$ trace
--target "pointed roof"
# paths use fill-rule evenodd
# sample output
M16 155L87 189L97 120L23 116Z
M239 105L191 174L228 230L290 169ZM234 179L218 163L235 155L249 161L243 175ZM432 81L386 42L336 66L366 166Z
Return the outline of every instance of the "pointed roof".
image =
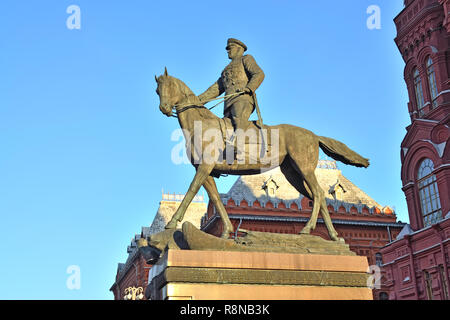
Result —
M402 229L398 235L397 234L396 240L400 240L401 239L406 235L412 234L414 232L409 224L406 224Z
M250 204L257 200L264 203L269 200L273 202L285 202L289 208L290 203L295 202L299 205L303 196L288 182L279 168L276 168L269 171L256 175L243 176L239 177L229 191L221 196L225 204L231 198L237 203L245 199ZM383 211L383 206L381 206L373 199L344 176L341 171L336 168L328 168L318 167L315 172L319 184L323 190L328 202L337 200L341 202L351 204L364 205L370 208L375 207ZM279 187L276 191L275 198L269 198L263 188L265 184L269 179L273 180ZM334 198L333 193L338 187L343 189L338 199Z

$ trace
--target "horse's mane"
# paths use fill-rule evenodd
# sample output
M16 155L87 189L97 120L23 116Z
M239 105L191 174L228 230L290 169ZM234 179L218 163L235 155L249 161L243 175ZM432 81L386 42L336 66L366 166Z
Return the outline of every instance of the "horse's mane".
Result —
M182 95L184 95L186 98L191 97L195 97L194 100L198 103L193 103L198 106L200 107L195 108L195 109L199 115L201 117L205 119L217 119L218 117L202 104L198 98L192 91L183 81L179 79L169 75L165 76L164 75L159 78L168 78L166 79L170 81L170 80L174 81L174 82L179 89Z

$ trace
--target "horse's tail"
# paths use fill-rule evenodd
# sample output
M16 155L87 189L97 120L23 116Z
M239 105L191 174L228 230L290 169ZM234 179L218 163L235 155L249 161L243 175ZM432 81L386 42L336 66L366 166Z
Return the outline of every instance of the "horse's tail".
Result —
M334 139L320 136L319 139L319 144L320 148L324 151L324 153L336 160L340 161L346 164L351 165L358 167L363 167L367 168L369 165L369 160L363 157L354 151L349 148L344 144Z

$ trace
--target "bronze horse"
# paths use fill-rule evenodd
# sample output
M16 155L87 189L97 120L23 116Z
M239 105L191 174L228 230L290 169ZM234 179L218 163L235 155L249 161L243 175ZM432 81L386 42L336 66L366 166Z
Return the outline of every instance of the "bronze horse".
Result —
M227 239L234 230L225 208L220 198L214 179L221 174L244 175L258 174L263 171L279 166L283 174L296 190L313 201L313 208L311 216L301 233L308 234L315 228L319 212L321 213L331 239L335 241L339 240L338 235L332 223L327 207L324 193L317 181L315 173L319 158L319 147L329 156L346 164L358 167L368 167L369 161L358 154L339 141L329 138L316 135L310 131L293 125L282 124L275 126L265 126L268 133L275 129L278 134L278 142L274 161L268 162L257 161L256 163L240 163L236 161L230 164L224 160L203 158L198 163L194 163L193 159L204 154L211 158L212 153L204 153L206 148L221 149L213 154L218 157L225 148L224 142L219 143L204 139L199 147L188 148L187 153L196 169L196 173L185 196L170 222L166 225L166 229L172 229L177 227L177 223L182 221L186 210L199 189L203 185L221 218L224 225L222 237ZM206 131L212 129L220 130L220 119L202 104L196 95L180 80L169 75L166 69L164 74L159 77L154 76L157 83L157 93L160 99L160 110L167 116L172 116L173 110L176 112L180 126L185 134L186 143L190 142L195 146L195 139L199 139L194 134L194 122L201 121L201 137L204 137Z

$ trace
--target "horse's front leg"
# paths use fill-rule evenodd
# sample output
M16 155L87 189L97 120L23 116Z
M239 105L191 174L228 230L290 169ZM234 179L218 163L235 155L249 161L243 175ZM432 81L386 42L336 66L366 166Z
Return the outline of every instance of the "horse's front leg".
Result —
M217 211L222 219L223 225L223 231L221 237L227 239L228 239L230 234L234 231L233 226L226 211L219 194L213 177L209 176L205 181L203 185L207 192L210 199L213 203Z
M173 229L177 227L177 223L182 221L185 213L189 205L194 197L210 174L213 168L213 165L205 164L200 164L197 169L197 171L183 200L175 213L172 218L166 226L165 229Z

